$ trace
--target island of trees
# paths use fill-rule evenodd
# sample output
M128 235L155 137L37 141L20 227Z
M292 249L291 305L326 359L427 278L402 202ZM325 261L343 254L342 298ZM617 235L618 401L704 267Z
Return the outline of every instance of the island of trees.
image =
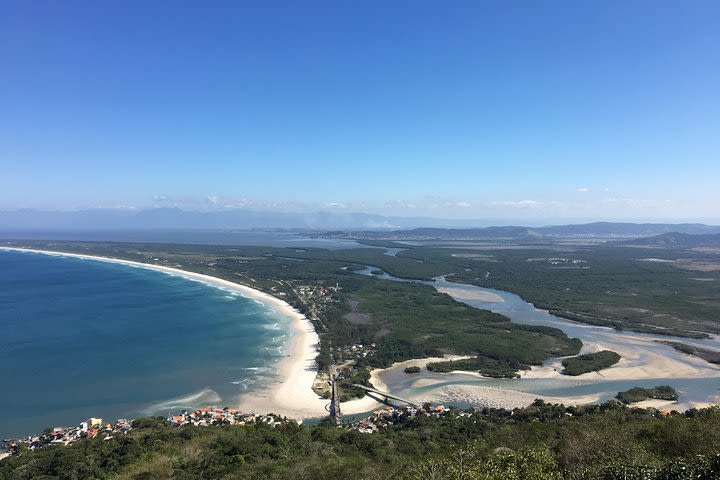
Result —
M622 357L615 352L607 350L603 350L598 352L580 355L562 360L562 364L564 368L561 373L565 375L575 376L608 368L617 363Z
M678 393L674 388L668 385L662 385L648 388L635 387L626 391L620 392L616 395L617 399L626 404L641 402L648 399L655 399L673 401L678 400Z

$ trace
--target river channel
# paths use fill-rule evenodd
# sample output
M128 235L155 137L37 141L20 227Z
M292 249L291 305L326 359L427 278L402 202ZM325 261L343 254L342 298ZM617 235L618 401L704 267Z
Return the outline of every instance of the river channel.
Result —
M719 402L720 366L711 364L699 358L681 353L659 341L676 341L720 351L720 339L716 336L699 340L668 336L636 333L583 324L557 317L537 308L514 293L451 282L442 276L430 281L415 281L398 278L387 274L373 275L377 267L368 267L357 273L393 281L424 283L452 296L455 300L509 317L512 322L558 328L571 337L580 338L583 343L582 353L607 349L615 351L622 356L621 361L612 368L575 377L560 375L561 359L552 359L515 379L490 379L467 373L435 373L422 369L420 374L403 373L404 363L380 372L379 377L388 390L402 397L416 400L452 402L460 406L483 405L507 407L524 404L533 396L569 403L601 402L612 398L619 392L636 386L647 387L669 384L679 392L679 402L671 408L682 409Z

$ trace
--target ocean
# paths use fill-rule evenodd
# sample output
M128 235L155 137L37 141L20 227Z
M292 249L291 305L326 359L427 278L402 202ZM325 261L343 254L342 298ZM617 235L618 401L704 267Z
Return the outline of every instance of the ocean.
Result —
M290 328L290 320L266 305L232 292L180 277L141 268L95 261L30 253L0 251L0 439L39 433L46 427L74 425L90 417L100 417L110 421L147 415L162 415L203 406L234 406L240 394L262 387L274 378L276 364L283 355Z

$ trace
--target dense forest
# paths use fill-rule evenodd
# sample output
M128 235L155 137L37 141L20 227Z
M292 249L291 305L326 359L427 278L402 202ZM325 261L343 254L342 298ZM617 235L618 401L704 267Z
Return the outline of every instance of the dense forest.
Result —
M275 428L260 423L243 426L185 427L171 428L163 418L137 419L130 433L103 440L98 438L82 440L66 447L60 446L28 451L0 461L0 480L43 479L47 480L104 479L328 479L471 480L680 480L720 478L720 407L661 416L655 410L629 409L614 401L599 406L565 407L536 401L532 406L516 410L480 409L467 416L423 417L408 418L374 433L363 433L338 427L285 425Z
M456 273L447 279L514 292L530 302L559 316L584 323L642 332L698 338L705 337L706 333L720 333L717 312L720 295L720 250L709 248L694 248L630 246L623 244L608 244L574 245L566 243L543 246L503 248L489 246L481 251L469 250L461 251L458 245L452 253L456 255L466 255L467 261L476 264L473 269ZM446 250L425 248L426 255L436 257L447 255ZM492 273L488 276L476 273L479 267ZM402 251L400 255L417 255Z

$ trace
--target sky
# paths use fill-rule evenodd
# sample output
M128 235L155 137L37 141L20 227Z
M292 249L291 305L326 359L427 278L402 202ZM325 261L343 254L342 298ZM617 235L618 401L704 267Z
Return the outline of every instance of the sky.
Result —
M190 210L243 209L281 211L345 211L448 218L579 219L720 219L720 4L716 1L401 1L255 2L233 1L0 1L0 210L177 207Z

